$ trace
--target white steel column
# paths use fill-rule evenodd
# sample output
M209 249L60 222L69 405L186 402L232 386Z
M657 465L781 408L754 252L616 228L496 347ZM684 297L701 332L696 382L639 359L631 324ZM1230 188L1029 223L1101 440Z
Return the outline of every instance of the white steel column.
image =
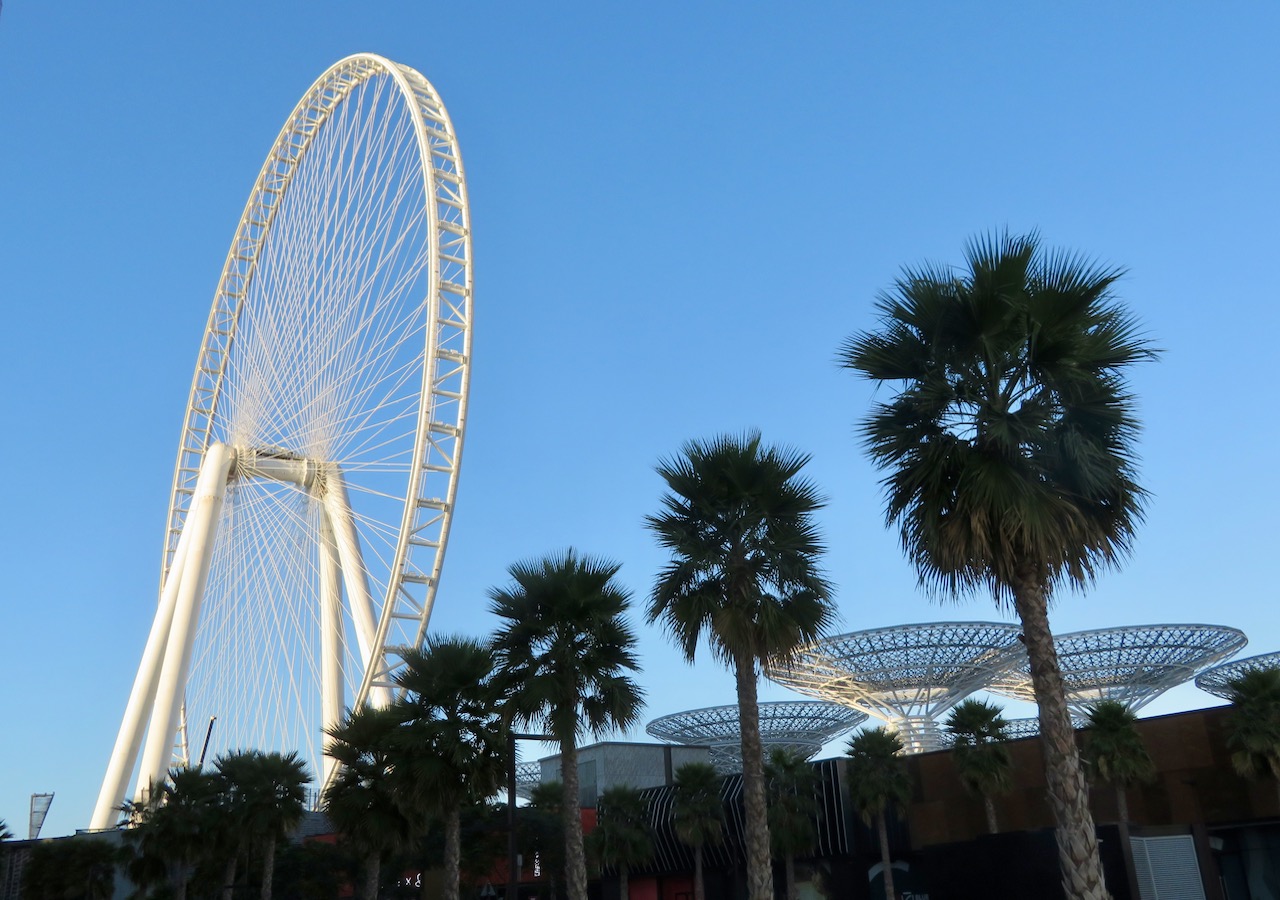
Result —
M184 527L172 558L159 603L127 704L123 719L89 826L92 830L112 828L116 823L140 749L146 725L143 716L153 705L159 673L169 633L189 541L189 530Z
M364 671L377 664L372 650L376 635L376 626L366 570L364 566L345 481L338 466L329 464L325 471L324 499L326 512L334 535L347 598L355 627L358 646ZM374 706L386 706L390 700L389 692L384 688L377 688L370 697Z
M184 533L191 532L162 666L136 790L137 797L143 797L152 784L163 782L170 764L200 608L212 558L212 552L234 452L224 444L214 443L207 450L202 463Z
M322 710L322 726L327 747L327 732L340 724L344 706L343 635L344 625L341 598L341 577L334 534L327 511L322 509L320 517L320 543L321 615L320 621L322 670L321 675ZM325 752L323 759L324 769L320 783L326 785L335 761Z

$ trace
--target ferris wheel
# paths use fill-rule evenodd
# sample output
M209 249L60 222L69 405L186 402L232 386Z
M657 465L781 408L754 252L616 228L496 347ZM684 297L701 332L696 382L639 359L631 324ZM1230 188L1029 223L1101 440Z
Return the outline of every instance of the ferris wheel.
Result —
M135 771L138 797L176 764L235 748L298 750L322 783L332 774L324 752L324 729L339 722L346 707L388 703L403 650L421 644L432 611L454 507L466 414L471 354L472 254L466 184L453 125L434 87L416 71L379 56L359 53L335 64L310 87L287 120L258 175L226 259L197 360L180 439L162 554L160 600L92 819L93 829L113 826Z

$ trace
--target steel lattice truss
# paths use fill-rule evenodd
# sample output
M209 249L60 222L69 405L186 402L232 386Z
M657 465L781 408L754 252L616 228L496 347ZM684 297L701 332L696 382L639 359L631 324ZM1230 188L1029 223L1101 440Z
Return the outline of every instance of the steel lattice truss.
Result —
M1230 627L1192 624L1118 627L1077 632L1055 638L1069 705L1075 718L1086 719L1090 705L1101 699L1112 699L1123 703L1132 711L1138 710L1172 687L1192 679L1196 672L1235 653L1248 642L1242 631ZM1027 659L1023 657L1019 665L990 687L991 692L1031 702L1035 701Z
M518 795L526 800L530 799L533 789L541 783L541 764L539 760L518 762L516 768L516 791Z
M775 748L786 748L811 759L828 741L866 721L867 715L839 704L817 701L782 701L759 703L761 740L766 753ZM742 767L740 720L737 704L678 712L654 719L646 727L647 733L658 739L673 743L710 747L710 762L722 773L740 772Z
M997 623L949 622L907 625L861 631L828 638L802 648L790 665L770 664L765 671L769 678L801 693L840 703L878 718L898 732L908 753L940 749L942 742L938 716L973 692L983 688L1025 657L1017 626Z
M1007 720L1005 732L1007 739L1012 740L1038 736L1040 732L1040 724L1037 716Z
M1195 679L1195 683L1198 688L1216 696L1226 699L1230 698L1230 682L1250 671L1275 668L1280 668L1280 651L1244 658L1210 668L1200 673Z

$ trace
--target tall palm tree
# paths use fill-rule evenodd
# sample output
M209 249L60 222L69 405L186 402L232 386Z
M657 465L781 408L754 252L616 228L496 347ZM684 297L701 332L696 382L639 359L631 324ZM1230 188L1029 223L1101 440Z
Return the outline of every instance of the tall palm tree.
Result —
M231 827L224 781L214 773L185 767L170 770L165 781L153 789L145 802L126 804L126 811L137 826L126 831L126 839L137 849L140 869L146 871L149 859L161 863L174 900L185 900L189 883L198 865L229 844L227 837Z
M405 727L401 733L404 751L397 755L410 802L422 810L440 814L445 830L443 898L457 900L459 893L461 849L461 816L464 806L484 801L496 792L504 778L507 731L498 714L498 693L492 679L494 655L488 646L466 637L431 637L423 650L407 651L404 656L405 666L395 678L406 694L395 706Z
M505 690L509 720L539 726L559 744L563 792L562 821L565 837L566 887L569 900L586 900L587 878L580 813L577 751L579 735L601 735L614 728L625 729L637 721L643 705L643 692L629 675L638 670L634 635L624 616L631 595L614 581L619 565L579 554L573 548L554 556L510 566L511 584L490 590L491 611L502 620L492 644L497 660L499 685Z
M960 779L967 790L979 796L983 801L989 833L997 834L998 826L994 796L1008 792L1012 786L1012 758L1007 745L1007 721L1003 718L1000 708L992 703L974 699L968 699L955 706L947 719L946 728L952 739L952 759Z
M1048 618L1048 601L1057 587L1089 585L1099 570L1114 567L1129 551L1146 495L1135 480L1134 445L1139 426L1124 376L1129 367L1156 354L1112 292L1120 270L1100 267L1070 253L1041 251L1037 235L984 237L968 245L964 270L933 266L905 270L893 289L879 296L882 330L853 336L841 349L842 364L877 382L901 385L891 402L875 405L860 429L874 463L886 471L887 519L898 526L903 546L918 570L921 583L952 597L987 588L999 604L1011 604L1021 620L1039 714L1050 802L1056 820L1059 857L1067 897L1100 900L1106 894L1086 788Z
M1156 768L1136 727L1137 717L1127 706L1117 700L1103 699L1092 705L1088 711L1088 728L1083 758L1095 777L1112 786L1115 790L1119 822L1129 822L1126 790L1133 784L1153 781L1156 777Z
M650 598L648 621L662 621L692 664L700 638L706 637L713 655L734 671L740 719L749 900L772 900L773 884L759 720L757 685L763 662L774 657L783 665L799 647L822 636L835 616L830 587L817 564L823 548L812 516L823 505L814 486L799 476L809 457L790 450L763 446L758 432L687 443L679 457L662 461L656 469L667 485L662 512L645 521L673 559L660 574Z
M337 830L363 859L364 878L359 894L361 900L376 900L383 857L404 848L423 828L423 821L409 810L396 774L397 752L397 730L402 726L397 710L366 707L349 713L341 724L327 731L331 740L325 751L338 763L338 775L326 791L323 801L324 811Z
M218 757L213 766L224 780L231 812L239 831L251 841L261 843L263 862L260 896L263 900L272 900L276 849L279 840L286 838L302 819L306 806L306 787L312 780L305 763L297 752L282 753L249 750L229 752Z
M903 744L896 734L881 727L858 732L852 737L847 748L851 802L867 824L875 824L879 840L886 900L895 900L896 896L894 887L886 821L886 811L896 806L905 808L911 797L911 782L902 757Z
M0 841L10 840L13 838L13 834L8 828L6 822L2 819L0 819Z
M1280 800L1280 669L1268 668L1247 671L1229 683L1229 698L1234 708L1227 722L1227 739L1233 766L1239 775L1249 779L1272 778Z
M765 766L769 802L768 817L773 851L784 858L784 865L787 900L799 900L795 874L795 857L799 854L812 852L817 838L815 818L817 811L816 789L818 782L817 772L803 755L785 748L775 748L771 752Z
M653 854L653 842L648 819L648 804L638 789L627 785L615 785L603 790L597 802L597 824L588 841L593 854L602 865L616 868L618 872L620 896L621 900L629 900L629 874L631 870L647 861Z
M677 838L694 851L694 900L705 900L705 888L703 868L703 846L721 843L724 832L724 810L722 796L723 779L712 764L701 762L691 762L678 767L674 772L673 825Z
M565 870L565 847L563 823L564 793L563 783L558 780L538 782L530 791L529 804L521 818L539 860L542 870L547 873L549 896L554 900L559 897L558 880Z

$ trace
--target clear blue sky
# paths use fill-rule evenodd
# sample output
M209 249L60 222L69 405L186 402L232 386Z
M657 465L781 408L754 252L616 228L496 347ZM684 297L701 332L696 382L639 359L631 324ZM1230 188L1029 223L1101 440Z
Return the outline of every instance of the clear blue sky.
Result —
M873 324L871 300L905 262L958 260L965 239L988 228L1040 229L1045 239L1129 268L1120 291L1167 354L1134 374L1144 422L1142 479L1154 495L1131 562L1084 595L1063 595L1052 616L1057 631L1161 621L1230 623L1248 632L1248 654L1280 649L1274 585L1277 428L1269 351L1254 349L1276 332L1278 8L1270 4L1024 4L907 4L306 2L193 4L7 0L0 15L0 461L0 562L0 815L23 837L30 793L56 791L46 835L86 825L154 608L162 530L181 415L212 292L247 193L284 118L313 79L342 55L372 50L420 69L443 94L459 133L472 192L477 284L473 403L455 528L433 628L483 635L491 626L484 596L512 561L573 545L623 562L622 578L642 599L662 558L641 524L661 495L652 464L690 438L750 427L814 455L809 472L830 498L822 519L844 630L947 618L997 619L989 599L940 607L923 596L883 519L877 481L852 437L872 391L833 363L842 339ZM731 677L707 660L691 672L658 631L640 627L650 717L733 700ZM1147 709L1162 713L1217 701L1186 686Z

